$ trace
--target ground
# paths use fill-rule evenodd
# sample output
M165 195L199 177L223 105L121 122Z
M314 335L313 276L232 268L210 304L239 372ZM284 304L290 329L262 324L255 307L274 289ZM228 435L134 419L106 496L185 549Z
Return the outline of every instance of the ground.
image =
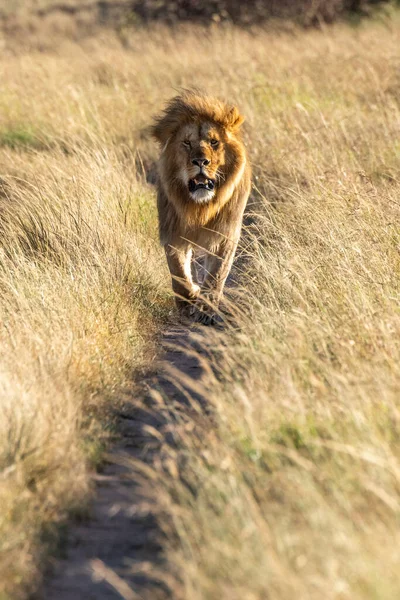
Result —
M172 423L158 407L156 399L151 395L161 393L171 401L180 406L181 418L190 414L187 396L193 397L193 390L189 382L198 385L207 377L201 361L205 359L202 344L203 339L207 334L203 329L186 324L168 328L163 336L161 353L156 372L141 382L144 396L139 406L127 398L119 414L118 428L121 440L110 449L105 466L94 478L96 489L91 508L91 518L70 529L68 545L63 559L54 561L54 568L45 587L40 592L39 597L46 599L58 598L62 600L97 599L138 598L161 599L170 598L173 592L168 583L157 576L157 571L163 568L162 543L163 534L157 518L157 505L150 484L141 477L136 464L153 469L157 463L164 460L162 434L167 439ZM197 393L196 400L205 408L207 399ZM181 382L178 386L172 369L178 369ZM176 428L177 424L173 418L172 426Z

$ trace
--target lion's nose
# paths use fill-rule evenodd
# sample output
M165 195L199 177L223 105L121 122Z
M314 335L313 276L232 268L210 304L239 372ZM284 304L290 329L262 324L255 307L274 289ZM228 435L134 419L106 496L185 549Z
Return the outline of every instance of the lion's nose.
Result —
M210 160L201 158L194 158L196 159L192 159L192 164L193 164L200 167L201 168L210 164Z

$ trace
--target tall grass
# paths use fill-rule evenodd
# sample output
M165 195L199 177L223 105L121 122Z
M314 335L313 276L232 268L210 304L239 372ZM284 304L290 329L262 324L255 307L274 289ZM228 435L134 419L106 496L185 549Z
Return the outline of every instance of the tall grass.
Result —
M68 151L58 146L41 152L25 149L1 150L2 186L0 233L1 346L0 375L0 503L2 508L0 520L0 597L18 598L34 587L45 563L43 552L58 539L54 524L66 520L64 515L84 511L90 497L90 470L101 457L101 448L114 433L112 410L118 405L120 392L130 384L134 372L148 359L151 340L169 309L163 260L158 244L153 199L144 181L135 169L133 155L127 150L119 158L112 145L92 139L91 143L70 143Z
M265 33L226 28L181 27L173 33L158 27L117 37L107 33L76 45L67 36L17 49L0 59L1 264L0 451L1 552L0 593L17 599L33 588L51 530L47 525L62 520L67 510L83 511L90 494L88 470L113 424L107 412L137 368L149 359L146 350L172 304L164 259L157 243L154 193L144 178L157 153L145 136L145 126L177 87L195 86L238 102L247 119L246 140L254 167L254 189L250 208L257 213L249 227L239 289L239 326L208 335L218 371L206 382L212 417L194 417L188 428L178 429L180 448L166 449L178 466L180 479L161 469L155 491L166 509L171 542L164 551L176 576L176 598L277 598L393 599L399 595L398 558L399 478L398 411L399 383L399 240L397 223L400 159L398 137L400 119L398 63L399 22L397 17L382 24L372 22L357 30L342 26L322 32Z
M250 38L235 32L207 40L219 57L206 68L221 72L218 83L227 95L240 97L249 121L248 144L253 158L255 177L251 209L255 213L244 237L244 261L238 264L240 286L236 293L237 323L225 332L208 334L211 370L203 383L212 416L190 414L177 426L178 448L166 447L165 467L158 471L159 494L171 542L166 553L176 578L173 597L193 600L231 599L392 599L400 596L399 556L400 476L399 433L400 364L399 259L399 172L398 131L400 120L396 50L400 35L397 21L388 29L374 24L356 32L342 27L322 34ZM205 75L195 55L190 55L191 70L200 82ZM165 400L169 411L172 398Z
M361 197L356 214L348 209L348 201L339 194L320 205L312 190L308 196L280 205L259 220L254 234L252 261L243 278L246 285L237 329L210 339L211 364L216 372L206 383L206 393L212 409L214 427L203 420L180 431L180 450L168 449L169 460L180 466L179 476L172 479L167 470L161 472L159 486L167 493L164 508L174 519L173 531L179 542L171 546L169 558L178 578L177 597L198 599L227 598L311 598L392 599L400 594L398 567L400 466L399 459L399 321L397 208L385 208ZM386 202L395 198L393 190L387 190Z

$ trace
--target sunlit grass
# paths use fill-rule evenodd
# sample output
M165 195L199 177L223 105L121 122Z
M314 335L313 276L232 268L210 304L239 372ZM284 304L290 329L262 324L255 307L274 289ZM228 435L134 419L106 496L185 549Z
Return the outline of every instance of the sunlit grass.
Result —
M238 265L238 324L223 333L210 332L210 345L219 371L207 384L212 415L181 430L179 449L166 449L181 468L183 483L161 470L155 492L164 503L172 542L164 548L171 570L177 574L175 596L186 600L215 599L388 599L398 598L399 435L399 150L398 53L400 30L397 18L386 23L279 34L216 27L139 30L121 40L109 33L75 44L66 36L18 48L0 58L0 288L1 292L0 423L0 535L1 541L0 592L19 599L34 588L53 529L69 512L84 511L90 496L88 468L98 460L114 426L106 411L150 355L146 351L172 305L164 256L158 245L154 190L145 182L158 152L145 133L152 117L177 88L195 86L238 103L246 116L245 137L254 168L253 215L245 237L245 262Z
M49 545L43 534L69 513L83 510L90 495L89 471L101 458L101 447L108 443L113 427L110 410L118 401L118 395L131 381L134 372L146 359L146 346L170 308L162 255L156 239L157 231L152 194L137 174L131 156L129 170L113 150L100 145L76 148L71 156L56 148L42 152L27 152L15 147L2 152L3 165L7 165L2 177L0 270L2 351L0 372L1 420L0 466L2 473L0 488L2 515L0 522L1 552L0 589L7 593L22 594L38 581L37 569L43 567L42 551Z

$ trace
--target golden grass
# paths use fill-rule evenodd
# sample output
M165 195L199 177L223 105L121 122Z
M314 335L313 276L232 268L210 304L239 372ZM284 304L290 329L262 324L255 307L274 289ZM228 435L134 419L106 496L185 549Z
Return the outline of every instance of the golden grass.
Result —
M250 295L239 317L240 329L209 340L216 376L209 379L206 394L214 410L215 427L211 431L208 422L182 429L180 451L170 451L170 460L181 466L180 478L173 480L163 471L158 484L167 491L166 512L174 515L174 529L180 544L171 547L170 560L182 585L179 597L186 598L334 598L396 598L400 592L398 567L400 466L399 461L399 352L398 263L396 212L360 198L357 212L349 211L347 199L339 195L316 207L319 195L311 194L279 206L258 221L251 265L244 275ZM385 200L396 197L390 189ZM322 218L327 209L330 218Z
M106 419L91 416L104 411L105 399L114 399L146 356L145 347L170 305L167 273L157 241L153 190L144 181L142 165L149 166L157 152L142 131L176 87L193 85L238 102L247 119L246 139L254 166L253 208L258 213L248 232L242 282L240 328L209 336L220 367L208 386L213 428L206 417L182 431L179 450L168 449L189 486L161 471L157 489L173 524L167 558L177 577L175 596L187 599L323 599L391 599L399 596L399 341L399 92L398 57L400 22L397 17L385 23L369 23L356 30L341 25L323 32L295 32L291 35L186 27L171 33L162 28L126 33L123 42L107 33L77 45L67 39L45 40L49 52L14 50L0 60L1 268L1 431L0 530L1 548L0 593L16 599L33 587L42 558L44 525L58 521L67 510L81 510L88 498L88 451L104 438Z
M187 85L186 63L200 87L207 82L212 91L238 98L249 122L247 136L255 170L254 221L248 228L239 299L238 327L210 338L211 363L217 373L208 380L206 394L213 410L211 420L205 417L181 426L179 450L168 448L165 469L159 472L159 488L172 540L167 556L177 579L175 597L193 600L234 599L392 599L400 596L399 555L400 478L399 445L400 350L399 275L399 168L398 135L400 122L398 64L399 21L386 27L371 24L357 31L342 27L322 33L310 32L293 37L250 35L232 30L197 42L194 52L169 49L168 61L178 63L181 82ZM214 55L208 62L204 59L210 47ZM208 73L219 73L212 82Z
M38 581L38 568L45 566L42 553L57 536L50 525L64 519L66 512L84 511L89 495L89 470L112 432L112 406L117 406L120 391L131 382L134 371L148 360L149 342L171 306L163 255L157 240L157 227L153 194L143 177L139 160L128 142L116 144L112 138L117 133L111 122L112 117L128 136L129 130L118 113L108 114L109 90L105 88L102 107L108 120L91 112L77 99L84 93L80 86L80 61L67 68L67 58L62 66L54 57L25 56L1 62L3 87L1 95L0 142L1 183L0 220L1 357L0 362L0 503L2 508L0 520L0 597L22 598ZM103 89L90 81L93 91L86 96L89 105Z

